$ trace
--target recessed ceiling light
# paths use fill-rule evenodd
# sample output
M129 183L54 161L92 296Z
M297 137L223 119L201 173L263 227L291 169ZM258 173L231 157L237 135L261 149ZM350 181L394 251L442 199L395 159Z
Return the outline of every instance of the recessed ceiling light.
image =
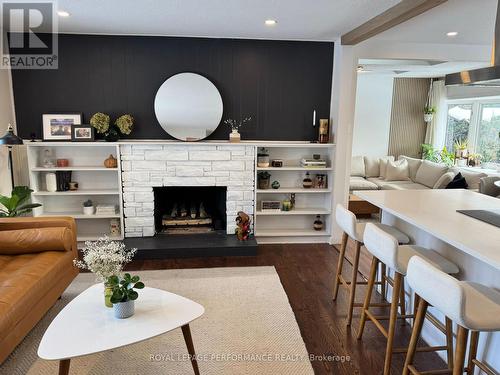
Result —
M57 14L61 17L69 17L70 15L70 13L69 12L60 10L60 11L57 12Z
M265 25L269 26L273 26L277 24L277 21L273 19L269 19L265 20Z
M450 32L449 31L446 35L450 37L453 37L458 35L458 32L454 31Z

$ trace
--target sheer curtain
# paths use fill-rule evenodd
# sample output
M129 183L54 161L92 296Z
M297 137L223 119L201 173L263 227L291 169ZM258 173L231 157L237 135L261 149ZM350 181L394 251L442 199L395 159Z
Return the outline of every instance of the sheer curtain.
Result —
M427 125L425 140L425 143L431 144L438 149L442 149L445 143L445 139L447 116L446 93L446 88L443 80L434 80L432 84L430 99L430 105L436 109L432 122Z

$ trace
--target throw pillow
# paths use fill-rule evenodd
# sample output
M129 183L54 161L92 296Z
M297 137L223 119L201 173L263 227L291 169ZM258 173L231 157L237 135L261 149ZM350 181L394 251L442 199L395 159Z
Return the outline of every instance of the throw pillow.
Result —
M365 177L365 167L364 160L363 156L353 156L351 160L351 176L354 176Z
M467 189L468 186L466 181L464 177L462 176L460 172L454 177L454 178L446 187L446 189Z
M428 161L429 160L424 160L416 173L415 182L419 183L428 187L431 188L435 185L439 178L448 171L448 167L445 165Z
M460 172L461 174L465 179L467 183L469 189L475 190L479 190L480 180L481 178L489 176L486 174L481 172L477 172L465 169L454 168L453 170L457 173Z
M400 181L409 180L409 169L407 160L404 159L396 161L388 161L386 169L386 173L385 180L388 181Z
M400 160L403 159L407 160L409 168L409 176L412 181L415 181L417 172L422 163L421 159L412 158L407 156L403 155L399 157Z
M365 156L364 158L365 168L365 173L367 178L374 177L379 177L380 173L379 157L369 157Z
M388 161L394 161L394 157L392 156L387 156L379 159L380 172L380 178L385 179L386 174L386 170Z
M446 188L449 183L454 179L455 175L455 173L453 172L447 172L439 178L435 185L434 184L433 189L442 189Z

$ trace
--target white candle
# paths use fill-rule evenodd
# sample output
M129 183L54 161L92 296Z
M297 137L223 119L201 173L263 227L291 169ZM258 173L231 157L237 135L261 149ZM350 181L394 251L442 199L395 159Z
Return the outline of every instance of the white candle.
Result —
M313 126L315 126L316 120L316 112L314 109L313 114Z

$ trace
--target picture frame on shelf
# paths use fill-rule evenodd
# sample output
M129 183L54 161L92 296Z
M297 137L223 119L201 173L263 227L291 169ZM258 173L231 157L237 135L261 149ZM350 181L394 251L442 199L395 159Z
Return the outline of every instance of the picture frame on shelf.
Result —
M261 211L281 211L281 201L277 200L263 200L261 203Z
M74 142L90 142L94 141L95 136L94 129L91 125L72 125L71 130L71 141Z
M72 125L81 125L82 121L82 113L72 112L74 113L56 113L42 114L42 125L43 141L71 141L72 137Z

